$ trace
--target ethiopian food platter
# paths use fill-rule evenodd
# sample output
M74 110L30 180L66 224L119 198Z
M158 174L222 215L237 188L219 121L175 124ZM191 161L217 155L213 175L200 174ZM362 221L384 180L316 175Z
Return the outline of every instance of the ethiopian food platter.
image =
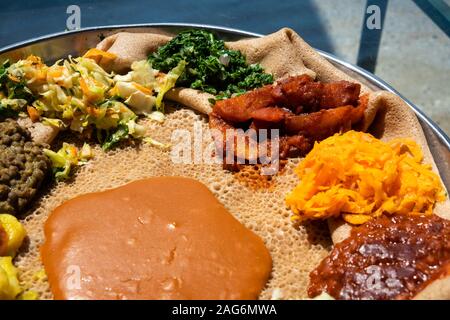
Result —
M436 157L426 130L441 134L438 129L422 126L416 113L402 97L371 82L313 49L293 30L285 28L263 37L199 26L154 26L137 28L94 29L23 44L0 53L0 299L332 299L341 300L450 299L450 205L446 183L447 168L435 164L449 158L449 148Z

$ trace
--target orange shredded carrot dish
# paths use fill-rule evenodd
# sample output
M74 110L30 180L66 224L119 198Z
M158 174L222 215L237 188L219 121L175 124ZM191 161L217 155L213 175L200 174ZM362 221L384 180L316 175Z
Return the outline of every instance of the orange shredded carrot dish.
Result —
M294 213L294 219L304 220L311 219L323 219L340 216L349 223L357 225L383 214L431 214L435 203L445 200L446 196L439 177L432 169L430 165L422 164L423 155L419 146L412 139L397 139L387 142L381 141L369 134L355 131L350 131L343 134L336 134L315 145L313 149L295 170L301 182L286 196L286 203Z

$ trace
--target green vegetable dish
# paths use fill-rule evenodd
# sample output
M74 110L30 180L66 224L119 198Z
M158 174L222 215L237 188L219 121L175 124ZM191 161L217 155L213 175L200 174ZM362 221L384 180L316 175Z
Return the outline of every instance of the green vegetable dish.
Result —
M177 66L180 61L186 61L186 66L185 70L178 79L176 85L178 87L188 87L210 93L216 95L216 99L222 99L230 97L267 84L271 84L274 80L271 74L264 73L262 67L258 64L247 65L245 58L240 51L226 49L224 41L218 39L213 33L202 30L187 30L180 33L165 45L160 47L157 51L149 56L148 60L153 67L161 71L166 72Z

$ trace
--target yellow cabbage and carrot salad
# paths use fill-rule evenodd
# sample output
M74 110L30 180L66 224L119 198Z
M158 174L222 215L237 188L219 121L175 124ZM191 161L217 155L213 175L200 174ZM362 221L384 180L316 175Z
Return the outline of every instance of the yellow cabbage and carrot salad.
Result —
M370 134L352 131L342 134L336 134L316 144L312 150L299 165L295 170L300 180L299 184L286 196L286 203L294 213L294 219L302 220L311 219L323 219L341 216L346 222L357 225L383 214L389 215L394 214L414 215L431 214L436 202L445 200L446 195L442 186L439 176L433 172L431 166L422 163L423 155L419 145L410 139L396 139L386 142L377 139Z
M52 167L54 171L55 178L58 180L64 180L69 178L69 175L73 166L81 165L86 163L89 160L94 157L92 149L88 144L84 143L82 148L80 149L73 145L68 143L63 143L62 147L56 152L46 148L43 150L45 155L49 158L52 163Z
M50 66L45 65L40 58L32 55L9 66L6 70L8 80L13 83L8 86L14 88L14 83L23 85L32 98L25 95L16 98L14 92L9 92L8 97L3 103L14 105L16 110L25 111L33 121L39 121L62 128L69 128L74 131L81 132L92 130L97 130L96 134L104 136L104 147L108 148L114 134L121 127L137 138L143 135L143 129L136 124L137 115L143 114L147 115L156 110L162 110L162 95L175 85L174 80L184 71L184 62L167 74L162 74L152 68L146 60L134 62L129 73L125 75L116 75L108 73L99 66L96 62L99 56L107 56L110 60L112 54L95 49L91 49L84 57L71 58L60 60Z
M164 106L162 100L165 93L175 86L175 82L184 70L185 62L181 61L177 66L165 74L153 69L147 60L137 61L131 65L131 71L124 75L116 75L105 71L100 65L108 64L116 58L114 54L91 48L83 57L62 59L49 66L43 63L42 59L32 55L13 64L5 63L0 67L0 116L22 115L27 116L34 122L38 121L61 130L69 130L80 133L84 136L96 138L104 150L110 149L119 142L130 137L138 139L145 137L145 128L136 122L139 115L163 118ZM55 152L47 152L53 163L61 166L61 157L67 150ZM65 164L63 172L69 167ZM67 175L59 175L60 179Z

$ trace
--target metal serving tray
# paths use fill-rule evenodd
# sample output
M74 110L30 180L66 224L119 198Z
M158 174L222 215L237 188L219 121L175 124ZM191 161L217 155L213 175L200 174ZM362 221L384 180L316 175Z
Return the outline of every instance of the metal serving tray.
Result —
M186 28L200 28L214 31L218 36L227 41L233 41L250 37L259 37L263 35L230 28L219 27L209 25L169 23L150 23L148 24L105 26L82 29L75 31L52 34L22 42L0 49L0 62L9 59L13 61L24 58L30 54L41 56L46 62L53 62L69 55L76 56L82 55L86 50L93 47L104 37L120 31L135 32L143 32L156 31L167 34L175 34ZM337 67L375 90L384 90L392 92L402 98L415 112L425 133L428 143L446 188L450 191L450 139L437 125L416 106L404 97L391 86L373 74L352 64L343 61L331 54L318 50L317 51Z

